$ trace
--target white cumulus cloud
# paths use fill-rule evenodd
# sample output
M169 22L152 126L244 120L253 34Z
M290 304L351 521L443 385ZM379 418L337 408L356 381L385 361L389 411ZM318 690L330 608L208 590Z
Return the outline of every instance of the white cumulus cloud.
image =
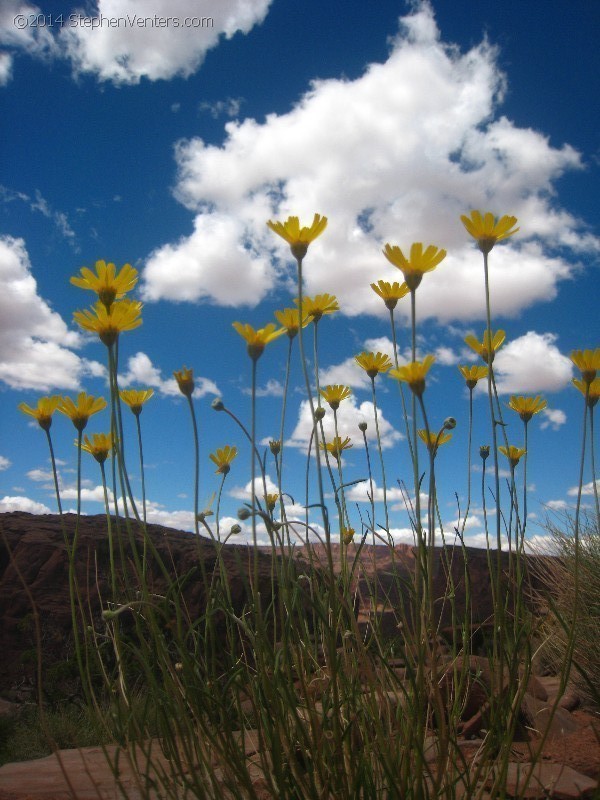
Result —
M339 436L343 439L348 435L354 447L364 448L362 432L358 428L358 423L367 422L366 438L369 443L376 445L377 439L373 403L369 401L364 401L359 404L353 395L342 402L337 412ZM299 448L306 451L311 437L313 427L309 401L304 399L300 404L298 414L298 420L289 440L285 445ZM403 437L383 415L378 408L378 418L382 449L388 449L392 447ZM326 440L331 441L335 435L334 413L327 407L323 425ZM345 452L348 457L352 455L352 449Z
M557 430L566 423L567 419L565 412L560 409L545 408L541 413L543 418L540 425L541 430L549 427L553 430Z
M49 391L53 389L79 390L82 376L98 374L100 365L81 358L70 349L80 346L81 338L78 333L70 331L60 315L39 295L36 281L32 275L29 257L23 240L8 236L0 237L0 358L0 379L14 389L33 389L39 391Z
M572 376L572 364L569 358L561 354L555 344L557 337L554 333L539 333L531 330L524 335L504 344L495 356L494 365L498 390L502 394L515 393L558 392L568 384ZM485 390L484 381L478 387L481 391Z
M54 25L48 24L49 15L37 6L18 0L4 0L0 12L0 43L8 49L1 57L0 80L10 80L13 55L20 51L37 58L65 58L70 60L75 74L88 73L95 74L99 81L108 81L118 84L138 84L143 77L151 80L168 79L178 76L188 77L199 69L208 51L217 46L222 38L230 39L237 33L247 34L255 26L264 20L272 0L132 0L96 0L64 12L58 23L58 12L53 13ZM36 18L45 20L47 24L31 24ZM236 101L228 99L228 108Z
M24 496L11 496L5 495L0 501L0 513L16 511L22 511L34 514L47 514L52 513L50 509L42 503L33 500Z
M369 64L360 78L315 80L288 113L268 114L265 120L227 121L223 146L209 145L198 137L177 143L178 178L176 197L195 214L193 233L152 253L142 276L145 299L208 300L223 305L258 304L274 286L286 285L292 275L288 245L266 228L265 220L296 214L309 223L315 211L329 216L328 230L311 245L304 265L307 293L335 292L344 314L388 314L382 302L368 286L373 280L401 280L401 274L382 257L381 246L388 241L407 249L416 240L446 248L449 256L422 282L417 299L417 316L441 321L485 319L482 257L464 230L458 216L475 207L518 216L521 232L492 251L489 268L496 313L513 316L535 303L556 297L558 283L580 268L566 258L600 250L600 241L587 233L584 224L557 206L552 183L567 171L582 168L579 154L571 146L553 147L544 133L520 128L498 113L506 83L497 66L497 51L485 41L463 53L441 41L430 5L422 1L402 21L385 63ZM409 317L410 302L399 302L396 314Z
M154 366L148 355L143 352L139 352L129 358L127 364L127 371L119 377L121 387L133 386L157 389L163 396L182 396L175 378L163 378L161 370ZM216 384L210 379L194 375L195 385L193 396L199 398L209 394L220 395L219 389Z

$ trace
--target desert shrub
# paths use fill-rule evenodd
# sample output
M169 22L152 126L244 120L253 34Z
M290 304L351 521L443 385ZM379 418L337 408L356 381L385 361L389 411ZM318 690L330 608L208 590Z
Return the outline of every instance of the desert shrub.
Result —
M52 753L56 748L65 749L80 747L94 746L107 741L107 735L95 712L85 707L73 704L63 704L45 710L43 724L40 718L39 708L32 704L26 704L18 713L0 718L0 765L6 763L44 757Z
M551 533L555 550L555 557L542 560L539 570L544 588L540 594L541 601L547 605L547 614L543 628L544 640L541 657L550 669L557 670L564 662L573 638L573 643L571 679L576 686L583 702L600 711L600 527L598 519L584 518L579 526L578 545L576 541L574 521L569 515L547 521L547 529Z

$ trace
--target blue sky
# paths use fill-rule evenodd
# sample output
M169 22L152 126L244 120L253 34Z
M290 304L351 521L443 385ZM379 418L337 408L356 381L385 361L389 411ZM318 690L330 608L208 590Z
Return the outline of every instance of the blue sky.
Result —
M394 2L329 4L280 0L176 0L125 0L119 4L120 24L109 0L94 0L85 13L71 3L5 1L0 12L0 70L3 148L0 182L0 426L0 509L55 512L44 434L16 409L46 393L106 395L104 346L77 330L71 313L90 306L93 296L69 284L69 277L99 259L136 266L141 276L135 295L144 301L143 327L121 337L121 385L154 388L156 393L142 414L150 520L179 527L192 528L193 464L188 411L172 380L172 370L191 365L198 379L196 404L201 434L201 505L219 486L207 454L228 443L241 449L225 484L222 508L226 528L249 492L249 451L233 421L209 408L215 395L249 424L250 362L232 321L264 325L296 295L288 248L264 226L268 218L328 216L329 225L306 258L306 292L336 294L342 310L319 324L321 382L351 384L354 398L342 407L341 428L355 443L344 461L346 479L366 478L365 457L356 423L366 419L376 484L380 488L369 382L352 362L355 353L391 348L388 312L368 286L373 281L402 279L380 252L386 241L407 248L416 240L446 248L449 256L418 288L419 352L437 355L425 396L433 426L452 414L459 424L437 459L441 512L449 531L456 516L455 492L465 499L468 398L456 364L476 363L463 342L465 334L484 332L482 260L458 219L472 208L517 215L521 231L490 254L494 326L506 329L508 341L496 359L499 387L506 401L513 394L543 394L549 408L530 423L529 485L530 535L542 535L546 510L572 506L577 482L582 398L571 386L570 350L598 346L598 101L600 90L596 35L600 18L598 4L576 0L564 15L562 4L507 2ZM308 424L296 349L287 414L285 489L301 504ZM258 439L278 436L287 339L270 344L259 363ZM393 381L379 377L377 384L388 483L411 479L397 394ZM67 418L57 416L52 427L66 507L74 508L75 432ZM84 460L84 511L102 512L98 465ZM475 394L475 451L490 440L485 398ZM394 490L390 523L399 541L407 538L407 516ZM481 542L480 474L474 471L475 499L468 540ZM409 306L401 301L397 313L400 353L406 356ZM522 423L507 410L509 441L522 445ZM105 413L90 420L89 433L108 429ZM139 497L139 470L130 456L133 487ZM177 18L164 24L138 21L156 16ZM351 495L366 510L364 486ZM92 28L91 18L104 16L103 27Z

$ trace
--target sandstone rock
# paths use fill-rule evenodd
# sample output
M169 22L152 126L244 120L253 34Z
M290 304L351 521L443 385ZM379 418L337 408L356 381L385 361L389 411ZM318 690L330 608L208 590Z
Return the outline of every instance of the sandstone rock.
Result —
M543 762L533 765L526 763L509 763L506 784L506 792L509 797L517 797L523 800L545 800L549 798L556 800L592 800L598 787L595 781L565 765ZM531 771L531 779L526 780Z
M526 692L521 703L521 712L525 719L527 725L540 735L546 735L547 739L551 740L557 737L567 735L577 730L577 724L569 712L562 708L558 707L553 711L553 704L546 701L539 700Z

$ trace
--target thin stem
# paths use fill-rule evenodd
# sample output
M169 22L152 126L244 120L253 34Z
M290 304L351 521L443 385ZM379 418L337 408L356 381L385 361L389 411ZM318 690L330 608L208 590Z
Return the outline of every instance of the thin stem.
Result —
M143 516L143 521L145 526L147 519L146 498L145 477L142 440L140 417L139 414L136 414L136 422L138 441L140 461L140 468L142 492Z
M590 448L591 455L592 483L595 501L596 521L597 526L600 525L600 511L598 489L596 477L595 458L594 426L594 406L589 404L590 427L591 449ZM589 386L588 388L588 396L589 394Z
M137 509L125 463L123 426L118 385L118 341L108 348L110 389L111 393L111 430L114 446L115 458L118 468L125 518L129 518L127 498L129 498L134 516L138 522L142 522Z
M200 468L199 463L199 440L197 422L193 401L191 395L186 395L190 411L192 422L194 445L195 460L194 481L194 520L195 532L198 537L199 533L199 521L198 517L199 511L199 472Z
M110 515L110 510L106 479L105 468L104 462L100 462L101 474L104 498L107 526L107 531L109 547L109 553L112 593L113 597L113 603L117 602L116 581L116 572L114 560L114 545L112 535L112 523ZM144 569L145 567L145 557L144 559Z
M473 389L469 387L469 417L468 440L467 472L468 486L467 504L461 528L461 536L464 535L465 528L471 504L471 470L472 448L472 437L473 415Z
M315 454L317 466L317 476L319 495L325 532L326 540L328 544L329 556L331 558L330 545L330 533L325 505L319 448L318 429L307 364L304 349L302 324L300 323L298 333L300 356L311 413L313 428L313 433L315 444ZM302 258L297 258L298 274L298 304L300 321L302 320L303 308L303 291ZM333 566L331 562L330 567Z
M397 381L399 387L403 413L403 417L405 425L407 440L409 447L411 462L413 458L413 443L411 437L410 428L408 420L408 416L402 381ZM399 366L396 331L394 317L394 309L390 309L390 319L393 345L395 369L398 370Z
M370 456L367 438L365 429L362 432L366 455L369 477L371 509L371 520L373 539L373 546L375 546L375 511L374 490Z
M217 539L220 543L220 509L222 493L226 476L226 473L222 474L222 478L218 494L216 510L216 527Z
M524 446L525 452L523 462L524 475L523 480L523 521L521 535L521 543L523 543L527 524L527 473L528 451L528 422L524 421Z
M289 541L289 531L287 528L287 522L285 512L285 508L283 500L282 483L284 431L285 418L287 406L287 401L291 364L291 358L293 338L289 336L288 348L282 405L281 419L279 441L280 445L279 454L275 458L278 483L278 488L281 517L286 524L287 537Z
M387 486L384 461L383 457L378 416L378 411L376 399L375 382L375 378L371 377L372 387L372 394L376 431L382 476L383 496L386 530L389 534L389 519L387 499Z
M45 429L49 448L56 496L59 514L62 518L63 513L60 495L56 463L52 441L49 429Z
M253 357L252 363L251 402L251 494L252 516L252 535L254 550L255 572L257 568L257 554L256 550L257 546L256 513L256 501L255 478L256 465L255 460L256 424L256 386L257 360ZM254 590L258 588L256 580Z

